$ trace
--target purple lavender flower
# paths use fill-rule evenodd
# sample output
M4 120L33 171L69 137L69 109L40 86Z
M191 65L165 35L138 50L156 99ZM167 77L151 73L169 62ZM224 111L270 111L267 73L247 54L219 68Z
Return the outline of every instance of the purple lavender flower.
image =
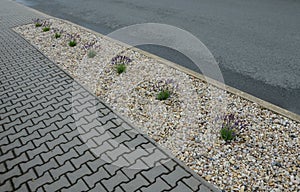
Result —
M92 49L96 49L100 47L97 45L96 46L97 40L93 40L95 41L89 42L87 43L82 46L82 49L86 51Z
M33 21L36 27L41 27L42 26L42 22L44 21L40 20L42 19L37 18L33 19Z
M173 94L177 92L175 91L178 91L178 84L172 79L162 79L164 80L159 80L155 83L154 83L152 88L151 88L152 90L157 92L168 91L169 94Z
M42 26L45 27L50 27L52 23L48 21L44 21L43 23L42 21Z
M119 65L124 64L124 65L129 63L133 61L129 58L130 57L120 55L116 55L118 56L113 57L111 61L111 64L115 65Z
M76 41L76 42L81 40L80 35L76 33L72 34L68 33L64 36L67 36L65 37L69 39L69 41Z
M90 43L87 43L83 45L83 49L87 50L91 48L94 44L94 42Z
M42 23L42 20L38 18L34 18L36 19L32 19L34 23Z
M57 28L52 28L53 33L57 33L61 34L65 32L64 31L62 28L61 30Z
M54 36L56 39L61 37L61 34L65 33L64 32L61 28L61 30L57 28L53 28L51 29L54 34Z
M232 140L236 135L239 130L245 127L245 121L238 119L234 114L224 115L223 119L221 131L221 136L225 141ZM218 119L222 119L223 118L220 118Z

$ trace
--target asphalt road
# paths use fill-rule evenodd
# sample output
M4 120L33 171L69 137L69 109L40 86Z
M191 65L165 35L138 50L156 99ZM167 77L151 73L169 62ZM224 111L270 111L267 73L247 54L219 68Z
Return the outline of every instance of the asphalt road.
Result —
M51 15L62 18L92 29L103 34L107 34L119 28L134 24L151 22L169 24L187 30L201 40L209 49L219 63L226 84L227 84L296 113L300 114L300 1L293 0L178 0L73 0L16 0L16 1ZM197 71L199 69L182 54L164 47L146 45L139 47Z

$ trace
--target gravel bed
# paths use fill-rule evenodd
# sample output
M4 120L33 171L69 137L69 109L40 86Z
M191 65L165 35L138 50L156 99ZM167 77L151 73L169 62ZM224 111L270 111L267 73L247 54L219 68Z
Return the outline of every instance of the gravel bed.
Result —
M150 136L163 147L168 149L178 158L209 182L226 191L300 191L300 123L277 114L254 103L220 89L189 75L165 65L139 52L124 47L114 42L57 19L50 19L51 27L50 31L44 33L41 27L36 27L32 24L16 27L14 30L22 35L48 57L60 66L118 112L123 115L142 131ZM233 141L225 142L220 137L221 117L226 114L233 114L242 121L243 126L236 131L237 135ZM110 60L117 55L125 55L133 61L128 63L126 73L118 74ZM157 100L156 97L160 87L164 86L166 81L172 90L171 97L163 101ZM69 47L67 34L80 34L80 39L75 47ZM96 52L96 56L90 59L87 55L88 50L83 47L88 44L92 44L91 48ZM54 37L54 28L64 31L59 39Z

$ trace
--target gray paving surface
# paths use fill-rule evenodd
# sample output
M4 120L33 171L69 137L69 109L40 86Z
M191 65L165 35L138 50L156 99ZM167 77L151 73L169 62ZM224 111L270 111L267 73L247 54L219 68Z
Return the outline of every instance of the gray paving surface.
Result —
M195 191L211 191L202 179L177 160L160 148L146 136L140 133L116 114L108 107L92 95L21 37L10 29L11 27L31 22L32 18L42 17L38 14L7 0L0 0L0 7L0 134L0 191L116 191L137 192L178 191L182 192Z

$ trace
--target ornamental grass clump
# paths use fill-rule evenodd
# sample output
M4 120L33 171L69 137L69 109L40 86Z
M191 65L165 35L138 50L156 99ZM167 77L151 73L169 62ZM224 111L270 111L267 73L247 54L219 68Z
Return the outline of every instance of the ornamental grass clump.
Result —
M87 43L82 46L82 49L86 52L87 52L88 59L89 58L94 58L97 54L95 50L99 48L98 44L97 46L96 43L98 41L94 41Z
M126 72L127 65L131 62L133 61L129 58L130 57L119 55L115 56L113 59L112 57L111 64L113 64L114 65L118 74L122 74L120 73Z
M87 55L89 59L90 58L94 58L96 55L96 51L94 50L89 50Z

